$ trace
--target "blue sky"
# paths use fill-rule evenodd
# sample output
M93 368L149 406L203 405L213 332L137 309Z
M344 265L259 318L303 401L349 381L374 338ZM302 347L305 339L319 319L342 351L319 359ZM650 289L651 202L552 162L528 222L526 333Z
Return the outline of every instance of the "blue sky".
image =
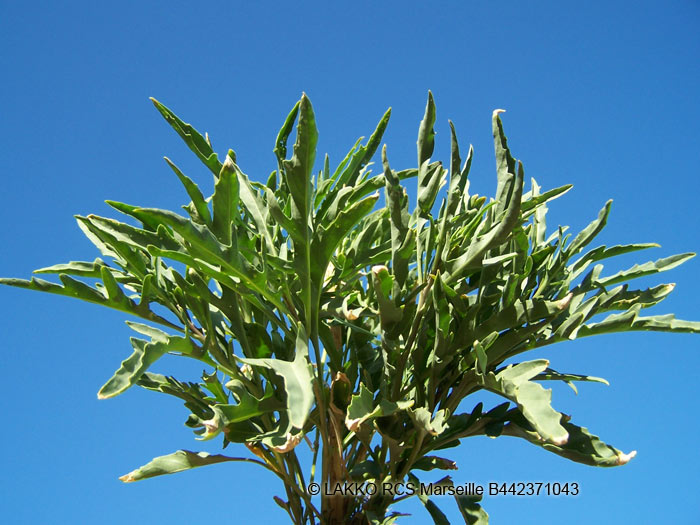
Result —
M599 243L657 242L663 246L612 265L608 270L700 248L699 179L700 3L682 2L500 2L486 8L486 2L301 2L290 3L216 2L120 2L118 9L101 2L27 3L0 1L0 212L0 276L27 277L33 269L71 260L91 260L98 254L76 226L73 214L113 215L104 199L177 210L187 197L162 159L166 154L209 191L210 177L150 105L149 96L158 98L202 131L208 131L218 152L234 147L243 171L261 181L274 169L273 140L285 116L303 91L312 99L320 132L319 149L337 163L358 137L370 133L388 105L394 108L385 138L393 168L414 166L416 134L429 88L435 96L438 113L436 158L448 159L448 117L454 121L464 149L474 143L476 155L470 178L473 192L490 195L496 186L489 116L496 107L508 109L503 118L512 151L545 189L573 182L575 189L551 206L550 221L580 229L593 219L608 197L614 199L612 215ZM2 336L0 402L4 419L0 514L13 523L186 523L216 519L231 523L286 522L270 495L283 493L275 478L248 466L220 465L125 486L116 478L158 455L200 446L183 423L188 413L176 400L134 389L113 400L97 402L96 391L131 351L123 314L64 298L5 288L0 289L0 332ZM696 494L698 420L697 389L700 337L690 335L637 333L583 340L539 352L559 369L606 377L611 385L581 385L579 394L555 388L554 405L622 451L637 450L639 455L625 467L603 470L576 464L509 438L468 440L453 455L460 467L455 482L577 481L582 489L579 497L485 498L493 523L696 523L700 508ZM675 282L678 288L656 311L699 320L700 261L696 259L643 284ZM199 372L166 358L154 369L192 379ZM415 513L400 524L425 524L429 517L418 503L396 509ZM449 516L459 523L452 501L443 500Z

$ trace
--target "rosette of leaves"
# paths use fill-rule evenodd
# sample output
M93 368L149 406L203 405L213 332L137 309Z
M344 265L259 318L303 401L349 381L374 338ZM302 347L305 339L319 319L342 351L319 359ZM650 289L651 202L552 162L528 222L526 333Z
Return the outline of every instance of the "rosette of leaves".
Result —
M670 283L638 290L629 281L671 269L695 255L690 253L661 258L607 276L601 260L658 246L652 243L589 247L608 219L610 201L584 230L573 236L563 228L546 231L547 204L571 189L569 185L543 192L533 179L526 192L523 166L509 151L498 110L492 115L498 183L495 199L468 193L472 148L463 160L452 123L450 164L433 161L435 108L431 94L417 135L417 167L395 172L382 148L380 173L372 174L369 168L390 117L388 110L366 142L360 138L334 169L327 157L315 171L317 128L311 103L305 94L287 117L273 145L278 166L263 184L244 174L232 149L220 159L209 140L155 99L155 107L214 176L214 194L205 198L196 183L166 158L190 199L185 214L111 201L107 203L128 218L124 221L92 215L76 218L81 229L103 255L92 262L71 262L37 270L37 274L57 274L60 281L1 279L2 284L69 296L117 309L140 320L127 322L137 334L131 341L133 351L99 391L99 398L112 398L134 385L180 398L190 414L186 422L201 441L221 436L224 445L245 443L243 456L213 455L182 450L156 459L120 478L128 482L221 462L246 461L261 465L282 480L286 496L274 498L295 523L390 524L399 515L389 509L400 497L380 493L353 498L334 496L312 498L305 489L309 483L419 481L422 470L455 470L455 462L434 454L474 435L515 436L573 461L604 467L621 465L632 459L553 408L547 381L602 381L595 377L555 371L545 359L518 360L525 352L563 341L620 331L700 332L700 323L677 320L671 315L643 315L641 310L661 302L674 288ZM157 360L167 353L201 361L207 371L194 383L155 372ZM458 497L456 502L466 523L487 523L488 517L476 498ZM503 403L489 409L466 398L483 389L503 397ZM435 523L448 522L433 500L420 496ZM298 446L311 448L306 465L297 453ZM291 152L287 146L296 124L296 138ZM405 186L416 185L412 204ZM436 204L443 184L446 195Z

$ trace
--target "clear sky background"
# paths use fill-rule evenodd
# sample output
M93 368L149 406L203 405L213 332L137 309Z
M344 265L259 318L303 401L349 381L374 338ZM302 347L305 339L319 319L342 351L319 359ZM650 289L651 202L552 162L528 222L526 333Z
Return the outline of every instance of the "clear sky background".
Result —
M388 105L394 109L385 140L394 169L415 166L415 139L429 88L434 93L438 111L436 158L449 159L448 117L454 121L464 150L473 142L476 155L470 178L472 191L492 196L495 184L490 112L505 107L504 124L514 154L545 189L573 182L574 190L551 205L550 224L568 224L577 232L595 217L607 198L614 198L611 218L598 243L659 242L663 247L637 254L607 268L611 272L634 263L699 249L700 4L696 1L586 2L397 2L15 2L0 0L0 276L28 277L33 269L71 260L91 260L99 254L78 229L72 214L114 215L104 199L176 210L189 199L161 157L167 154L208 191L212 179L152 107L147 97L155 96L212 138L219 153L233 146L241 166L253 179L264 180L275 167L272 144L284 117L304 90L314 103L320 135L318 159L327 151L336 164L359 136L369 135ZM275 477L251 466L218 465L125 486L116 478L156 456L182 449L218 451L219 440L201 446L183 424L188 412L176 400L134 388L114 400L97 402L96 392L131 351L124 315L70 299L3 287L0 291L0 405L5 429L1 435L0 517L7 523L285 523L286 516L270 497L283 492ZM698 382L700 335L636 333L589 339L549 348L529 358L548 357L556 369L607 377L611 386L581 384L578 397L569 388L555 388L553 405L622 451L638 450L638 456L623 468L599 469L576 464L512 438L467 440L453 455L461 469L452 475L456 482L578 481L580 497L486 498L484 504L495 524L586 523L698 523ZM639 284L678 283L675 292L654 311L700 320L700 259ZM164 357L154 370L192 380L201 372ZM426 524L430 518L418 502L396 508L414 513L400 524ZM460 522L452 499L439 500L454 523Z

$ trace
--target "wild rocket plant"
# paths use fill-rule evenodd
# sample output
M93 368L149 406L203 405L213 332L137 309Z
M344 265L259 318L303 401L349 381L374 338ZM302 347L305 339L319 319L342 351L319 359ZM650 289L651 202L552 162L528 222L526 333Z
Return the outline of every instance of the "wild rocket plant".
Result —
M533 179L526 192L523 165L510 154L498 110L492 115L498 185L494 199L468 193L472 157L471 147L463 163L453 123L449 166L433 160L435 108L431 94L417 136L417 167L395 171L382 148L380 174L368 170L391 114L387 111L366 143L360 138L334 170L327 157L315 172L317 130L312 106L305 94L288 115L274 143L277 168L263 185L244 174L232 149L220 160L209 140L155 99L155 107L214 176L214 194L205 198L196 183L166 158L190 198L185 216L171 211L106 201L129 219L125 222L93 215L77 217L78 225L104 256L91 262L71 262L37 270L37 274L57 274L61 284L37 278L0 280L3 284L78 298L130 314L133 352L99 391L99 399L115 397L134 385L180 398L189 412L186 422L200 439L242 444L237 457L182 450L156 458L119 479L129 482L222 462L251 461L280 478L285 496L273 498L294 523L392 524L398 516L389 508L404 497L382 491L371 494L313 496L308 489L312 484L420 482L422 471L457 469L454 462L437 454L471 436L514 436L570 460L600 467L623 465L633 457L609 445L552 406L547 382L605 381L598 378L555 370L546 359L521 360L523 353L556 343L619 331L700 332L700 323L677 320L671 315L643 315L641 311L662 301L674 288L669 284L635 290L628 282L676 267L695 254L675 255L606 275L601 260L657 246L648 244L588 247L607 222L611 202L607 202L594 221L576 235L546 228L547 204L572 188L568 185L543 192ZM167 353L201 361L207 370L196 382L157 373L159 359ZM477 496L456 495L456 502L466 523L488 523ZM484 389L504 398L493 408L470 402L470 396ZM432 499L418 494L436 524L448 521ZM410 200L404 184L416 184L415 203ZM296 123L296 139L290 156L287 143ZM442 184L447 184L446 196L436 205ZM298 455L299 447L309 447L309 454Z

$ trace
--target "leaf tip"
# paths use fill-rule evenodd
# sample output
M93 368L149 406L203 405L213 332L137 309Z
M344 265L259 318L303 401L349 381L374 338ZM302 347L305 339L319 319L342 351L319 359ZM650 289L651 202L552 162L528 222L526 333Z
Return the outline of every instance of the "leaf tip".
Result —
M301 433L294 435L290 433L287 434L285 443L279 446L273 446L272 449L279 453L286 453L290 451L296 447L300 443L303 433L299 432Z
M346 426L350 432L358 432L359 429L362 422L362 418L350 419L346 418L345 422Z
M130 483L136 481L133 477L133 472L129 473L119 477L118 479L123 482L126 483Z
M623 453L618 454L618 456L617 465L621 466L627 463L636 456L637 452L638 451L634 450L627 454Z
M559 301L557 303L557 307L561 310L565 310L570 304L573 298L573 292L569 292L566 296Z
M569 439L569 437L568 433L564 436L552 439L552 443L557 446L562 446L568 443Z

